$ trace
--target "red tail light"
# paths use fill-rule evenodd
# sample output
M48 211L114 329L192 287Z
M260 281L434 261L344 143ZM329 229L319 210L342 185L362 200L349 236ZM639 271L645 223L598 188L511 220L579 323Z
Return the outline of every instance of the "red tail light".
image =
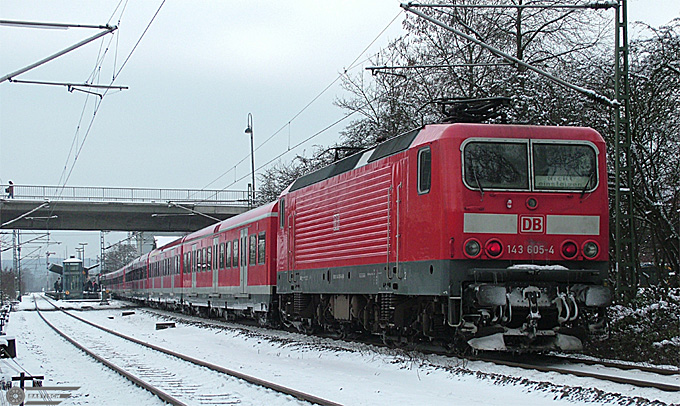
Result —
M566 259L572 259L576 256L578 252L578 248L575 242L568 240L563 243L561 248L561 252L562 256Z
M499 257L502 253L502 245L500 241L498 240L492 239L494 240L489 240L486 244L485 250L488 256L494 258L495 258Z

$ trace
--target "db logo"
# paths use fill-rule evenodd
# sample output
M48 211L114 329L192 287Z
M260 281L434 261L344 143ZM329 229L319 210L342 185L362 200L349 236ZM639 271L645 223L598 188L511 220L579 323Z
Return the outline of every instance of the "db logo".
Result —
M544 233L544 216L520 216L520 233Z

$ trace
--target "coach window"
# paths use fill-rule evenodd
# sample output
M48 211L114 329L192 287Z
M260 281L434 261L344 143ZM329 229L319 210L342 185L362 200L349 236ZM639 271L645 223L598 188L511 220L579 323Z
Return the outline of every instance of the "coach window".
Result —
M208 271L212 270L212 247L208 247L207 250L207 256L206 261L207 269Z
M233 240L233 261L232 263L234 267L238 267L239 265L239 241L240 240L237 239Z
M418 194L424 194L429 193L431 186L431 151L429 147L421 149L418 153Z
M284 228L285 226L285 199L281 197L279 205L279 214L280 228Z
M249 238L249 264L252 266L256 264L256 260L257 258L256 254L257 244L257 236L255 235L250 235Z
M218 245L213 245L212 250L212 268L214 269L218 269Z
M221 243L219 246L219 269L221 269L225 268L225 243Z
M257 256L258 258L257 263L260 264L264 264L265 262L265 256L266 238L265 232L263 232L258 235L258 243Z
M232 266L232 252L231 241L229 241L225 243L225 267L227 268L231 268Z

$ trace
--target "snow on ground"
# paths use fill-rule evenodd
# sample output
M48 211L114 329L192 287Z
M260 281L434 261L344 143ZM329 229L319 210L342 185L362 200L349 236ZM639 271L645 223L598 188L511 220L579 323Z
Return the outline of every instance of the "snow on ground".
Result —
M17 356L14 360L1 360L0 365L0 375L6 381L24 371L27 375L44 375L43 386L54 386L81 387L70 393L71 397L61 404L66 405L160 405L165 404L150 393L137 387L126 379L102 365L92 362L91 358L61 338L39 318L36 311L18 311L11 314L6 330L7 334L16 338ZM5 404L5 391L1 392L0 404Z
M171 317L137 308L134 315L122 316L122 309L110 308L122 303L114 303L106 309L95 311L76 311L77 315L112 329L222 366L265 379L347 405L422 404L433 405L516 405L647 404L647 399L658 404L678 402L677 394L560 374L527 371L480 362L462 362L455 358L427 355L418 356L398 351L301 335L254 328L230 328L228 323L217 323L208 328L178 321L176 328L155 331L155 323ZM104 367L98 366L53 333L39 318L25 298L18 311L11 314L8 333L17 337L17 362L33 374L43 374L54 382L82 386L77 395L62 404L116 405L133 403L122 400L125 396L150 400L135 400L136 405L155 404L150 395L131 386ZM47 310L50 306L44 301L39 305ZM93 309L100 309L97 303L89 303ZM1 363L4 372L9 363Z

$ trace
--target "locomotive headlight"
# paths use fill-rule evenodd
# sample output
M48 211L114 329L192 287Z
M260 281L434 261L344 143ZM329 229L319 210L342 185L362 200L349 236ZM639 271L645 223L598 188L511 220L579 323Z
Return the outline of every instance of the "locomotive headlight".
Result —
M468 240L467 240L464 246L464 251L466 255L467 256L471 258L475 258L480 255L481 251L481 246L479 242L475 239L470 239Z
M488 256L492 258L496 258L500 256L502 253L502 246L501 242L495 239L494 239L487 241L485 249Z
M598 254L599 252L599 248L596 242L592 241L588 241L586 242L585 242L582 249L583 253L583 254L586 258L591 259L595 258Z
M571 241L572 240L568 240L564 242L563 241L561 248L561 252L562 256L566 259L571 259L575 258L578 252L578 248L575 242Z

